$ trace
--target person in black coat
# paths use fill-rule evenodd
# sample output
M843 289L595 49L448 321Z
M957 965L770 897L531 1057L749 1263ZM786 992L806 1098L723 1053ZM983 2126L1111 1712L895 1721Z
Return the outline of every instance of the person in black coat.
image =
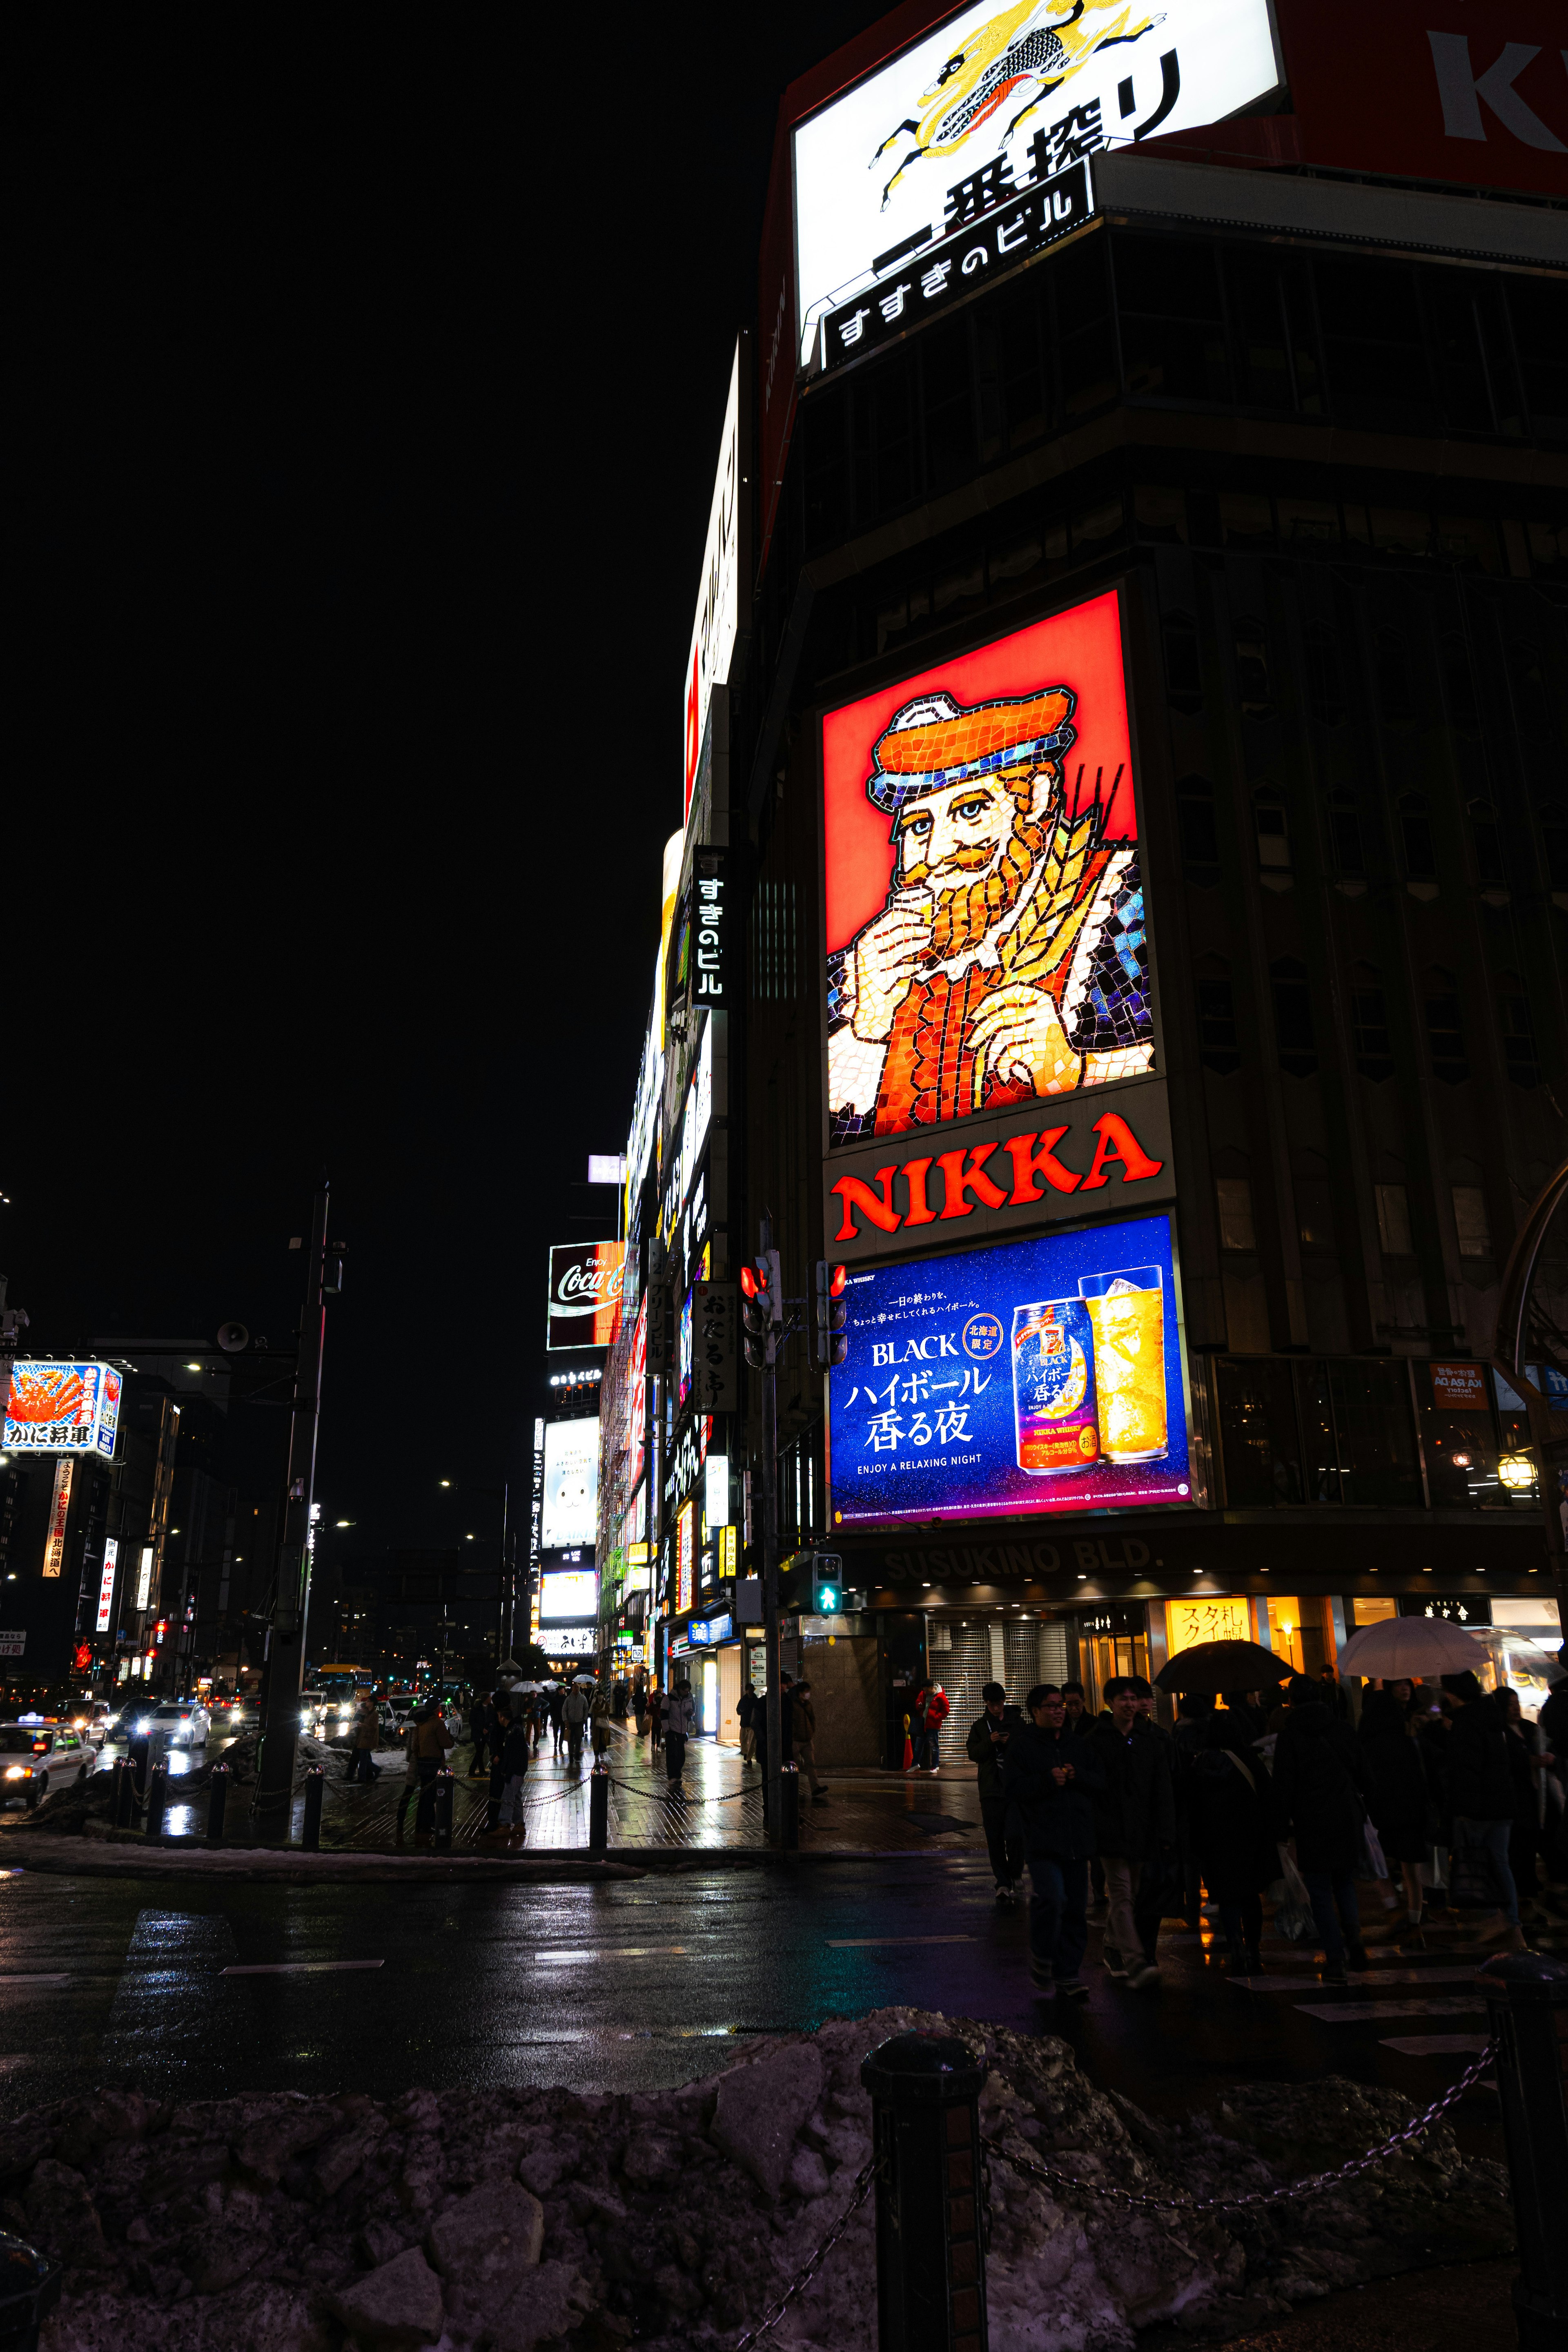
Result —
M964 1752L977 1765L977 1784L984 1827L995 1881L997 1902L1010 1906L1016 1902L1016 1885L1023 1871L1024 1853L1020 1839L1006 1834L1002 1770L1011 1736L1023 1723L1019 1709L1006 1706L1005 1687L993 1681L983 1685L984 1712L968 1731Z
M1272 1791L1268 1767L1246 1734L1249 1725L1246 1714L1228 1706L1225 1712L1206 1714L1202 1722L1202 1744L1192 1759L1184 1782L1189 1838L1204 1879L1219 1908L1233 1970L1251 1976L1261 1973L1262 1891L1279 1875L1279 1861L1271 1820Z
M1058 1686L1042 1685L1030 1690L1025 1705L1029 1720L1010 1735L1003 1774L1006 1830L1022 1841L1030 1874L1029 1937L1031 1981L1039 1991L1053 1986L1058 1998L1077 1999L1087 1993L1078 1973L1087 1944L1088 1858L1094 1849L1093 1798L1104 1789L1104 1774L1091 1741L1076 1738L1067 1727L1063 1695Z
M1482 1855L1501 1902L1503 1925L1492 1932L1507 1935L1513 1944L1522 1947L1518 1891L1510 1863L1510 1846L1517 1800L1506 1725L1495 1698L1484 1693L1475 1674L1468 1669L1441 1676L1451 1724L1447 1748L1448 1792L1453 1816L1452 1844L1455 1851Z
M1423 1895L1418 1865L1428 1858L1435 1841L1436 1812L1421 1746L1414 1732L1413 1720L1392 1691L1368 1691L1363 1702L1359 1731L1370 1791L1370 1811L1387 1862L1399 1864L1409 1927L1419 1928L1423 1915Z
M1296 1676L1289 1686L1285 1721L1278 1738L1273 1762L1274 1832L1280 1841L1294 1835L1298 1864L1307 1885L1325 1958L1324 1975L1331 1981L1345 1981L1347 1948L1350 1965L1360 1970L1369 1965L1360 1929L1353 1878L1363 1851L1367 1775L1360 1746L1346 1727L1336 1723L1310 1681Z
M1110 1712L1095 1723L1089 1743L1098 1757L1105 1777L1105 1787L1094 1799L1095 1844L1105 1869L1109 1911L1102 1954L1107 1973L1141 1990L1161 1982L1158 1962L1147 1946L1151 1932L1157 1937L1158 1918L1139 1920L1135 1903L1145 1874L1157 1897L1177 1868L1176 1824L1168 1736L1142 1715L1137 1677L1111 1677L1104 1687Z

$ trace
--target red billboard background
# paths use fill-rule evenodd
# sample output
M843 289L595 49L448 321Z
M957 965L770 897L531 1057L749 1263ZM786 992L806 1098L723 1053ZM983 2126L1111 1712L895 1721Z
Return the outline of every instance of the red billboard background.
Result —
M892 871L891 820L865 797L875 742L899 709L922 693L944 688L965 707L1061 685L1074 692L1076 740L1063 761L1068 800L1072 804L1075 780L1082 770L1081 801L1093 800L1097 772L1103 776L1102 796L1110 802L1107 838L1131 841L1137 838L1118 595L1112 591L972 652L950 658L824 716L823 739L827 953L846 946L887 901ZM1110 802L1111 786L1120 768L1121 781Z

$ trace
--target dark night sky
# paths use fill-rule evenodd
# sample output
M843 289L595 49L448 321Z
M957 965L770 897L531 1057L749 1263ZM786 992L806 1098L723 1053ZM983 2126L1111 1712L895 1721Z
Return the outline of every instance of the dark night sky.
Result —
M312 1181L329 1165L349 1285L331 1316L318 1493L364 1548L441 1539L472 1519L434 1481L521 1479L542 1358L546 1243L590 1234L585 1153L623 1146L658 939L659 846L679 818L680 690L735 326L752 318L757 242L778 96L788 81L881 12L847 4L733 15L717 38L667 13L53 12L5 34L9 755L0 802L5 1015L0 1076L0 1262L45 1353L114 1330L210 1335L230 1315L279 1341L293 1332ZM581 52L543 42L580 21Z

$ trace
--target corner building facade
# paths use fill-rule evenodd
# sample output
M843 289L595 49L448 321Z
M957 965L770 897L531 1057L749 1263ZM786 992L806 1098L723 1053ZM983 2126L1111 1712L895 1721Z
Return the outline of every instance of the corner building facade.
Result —
M826 1548L842 1557L846 1618L801 1622L831 1760L898 1761L913 1684L941 1678L959 1716L984 1681L1150 1670L1193 1640L1237 1632L1318 1672L1360 1624L1431 1609L1468 1622L1531 1709L1543 1690L1529 1643L1559 1640L1521 1402L1489 1368L1500 1273L1524 1209L1564 1152L1568 869L1568 194L1510 170L1503 130L1451 172L1452 140L1427 180L1310 165L1312 119L1285 80L1256 117L1050 163L1089 180L1063 236L999 267L1022 176L1003 171L969 221L989 255L947 308L920 315L921 247L813 319L801 310L806 149L797 133L910 51L931 12L903 11L785 95L764 247L757 362L759 568L748 657L727 699L733 840L752 856L739 1257L772 1211L790 1295L810 1294L815 1260L848 1265L849 1360L824 1381L792 1340L779 1366L781 1555ZM1568 1262L1543 1269L1548 1316L1568 1332ZM754 1375L742 1442L754 1469L762 1431Z

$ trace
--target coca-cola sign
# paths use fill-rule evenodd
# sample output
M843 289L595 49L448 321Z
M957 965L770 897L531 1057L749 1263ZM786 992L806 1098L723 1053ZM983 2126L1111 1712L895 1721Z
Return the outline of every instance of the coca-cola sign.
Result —
M553 1350L606 1347L612 1343L620 1327L625 1245L617 1240L551 1246L547 1318L547 1348Z

